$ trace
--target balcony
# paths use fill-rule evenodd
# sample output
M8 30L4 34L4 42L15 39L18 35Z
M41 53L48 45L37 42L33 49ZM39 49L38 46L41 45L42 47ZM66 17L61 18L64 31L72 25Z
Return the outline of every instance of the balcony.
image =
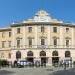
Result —
M69 49L73 48L71 45L67 47L68 46L62 45L63 46L57 45L58 46L50 45L34 45L28 46L30 45L23 45L25 46L20 46L19 48L15 46L10 48L13 50L17 50L16 49L20 50L31 49L58 49L62 48L65 49Z

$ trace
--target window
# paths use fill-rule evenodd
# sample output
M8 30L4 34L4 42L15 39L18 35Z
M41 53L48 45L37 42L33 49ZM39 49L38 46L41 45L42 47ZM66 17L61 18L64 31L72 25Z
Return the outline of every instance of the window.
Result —
M69 40L67 38L66 43L67 48L69 45Z
M30 38L29 41L29 47L32 47L32 38Z
M44 32L44 26L41 26L41 32Z
M11 37L11 32L9 32L9 37Z
M11 47L11 41L9 41L9 47Z
M5 32L2 32L2 38L6 37L5 36Z
M20 33L20 28L17 28L17 33Z
M17 42L17 48L21 47L20 46L20 39L18 39Z
M21 57L21 53L22 52L18 51L16 53L16 59L20 59Z
M2 48L5 48L6 41L2 41Z
M55 47L57 46L57 38L54 38L53 42Z
M2 51L1 56L1 58L4 58L4 53Z
M57 31L57 27L53 27L53 32L56 33Z
M32 27L28 27L28 32L32 32Z
M70 31L69 30L69 28L66 28L66 32Z
M41 45L45 45L45 39L41 39Z
M8 56L9 60L11 57L11 53L9 53Z

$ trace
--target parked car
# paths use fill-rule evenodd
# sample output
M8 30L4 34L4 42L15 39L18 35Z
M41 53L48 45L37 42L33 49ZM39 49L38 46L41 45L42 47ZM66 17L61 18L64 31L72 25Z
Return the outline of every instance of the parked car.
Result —
M32 66L33 63L31 62L29 62L25 60L21 60L17 62L19 68L28 66Z

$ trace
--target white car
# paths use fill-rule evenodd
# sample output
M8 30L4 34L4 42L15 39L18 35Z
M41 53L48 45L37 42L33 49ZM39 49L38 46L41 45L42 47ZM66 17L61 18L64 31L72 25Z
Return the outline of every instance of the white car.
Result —
M32 65L32 62L29 62L25 60L21 60L17 62L19 66L25 67L23 66L28 66Z

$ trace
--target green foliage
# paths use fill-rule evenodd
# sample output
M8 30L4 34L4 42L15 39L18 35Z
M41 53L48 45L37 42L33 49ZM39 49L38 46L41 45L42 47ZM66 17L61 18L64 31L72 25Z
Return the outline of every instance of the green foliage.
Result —
M75 65L75 61L73 61L74 66Z
M0 66L4 67L9 66L9 62L6 60L0 60Z

